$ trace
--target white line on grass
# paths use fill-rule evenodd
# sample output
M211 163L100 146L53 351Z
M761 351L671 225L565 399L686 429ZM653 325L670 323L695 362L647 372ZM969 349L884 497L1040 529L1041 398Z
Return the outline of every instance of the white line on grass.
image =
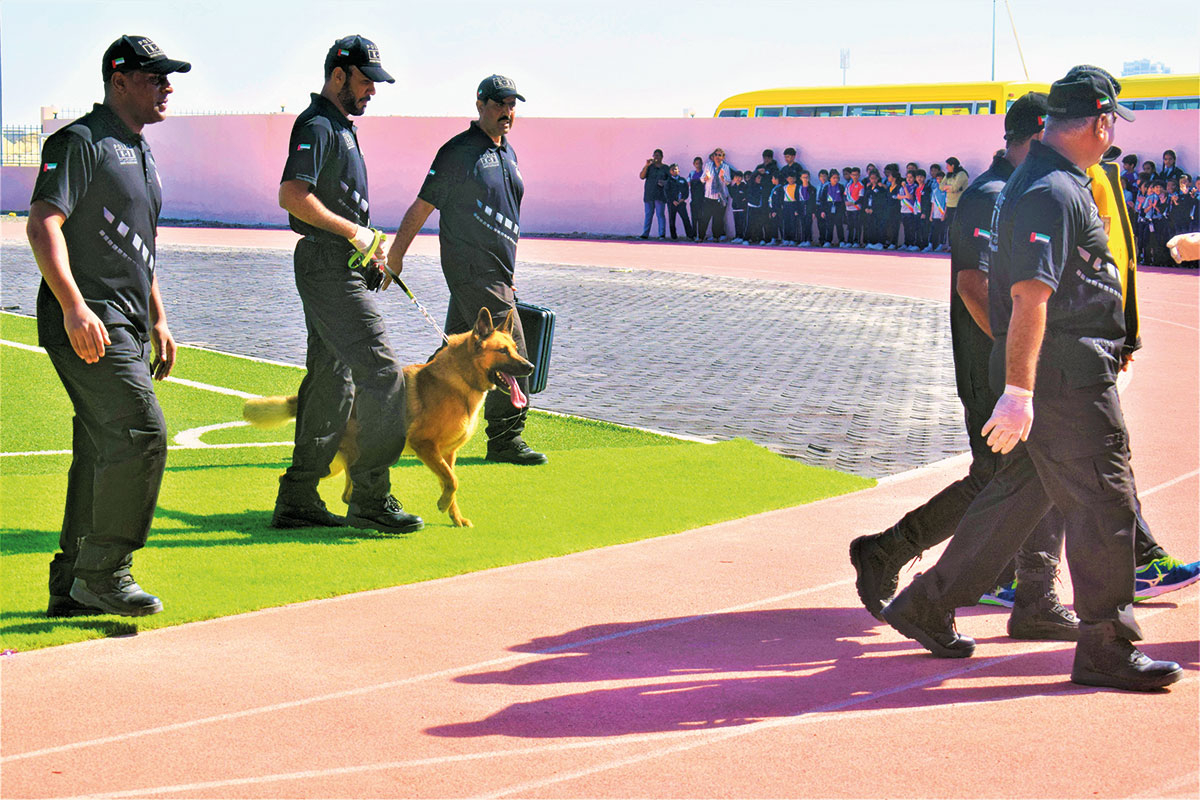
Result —
M176 377L167 377L165 381L193 388L229 396L238 397L244 399L250 399L262 396L238 390ZM45 353L44 348L17 342L5 340L0 340L0 345L8 346L32 352Z

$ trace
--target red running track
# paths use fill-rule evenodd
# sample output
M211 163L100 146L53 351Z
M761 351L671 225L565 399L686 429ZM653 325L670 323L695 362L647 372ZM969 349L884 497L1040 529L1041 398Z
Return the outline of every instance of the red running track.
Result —
M970 660L940 661L868 616L858 605L845 549L851 537L880 529L966 471L962 457L885 481L869 491L657 539L443 580L320 601L112 639L19 654L0 663L3 710L0 745L3 797L882 797L1200 797L1197 585L1138 607L1149 653L1184 663L1187 677L1168 692L1146 695L1087 689L1067 682L1072 649L1069 644L1012 642L1004 636L1005 613L980 607L960 613L960 627L981 643ZM1146 345L1123 396L1145 511L1158 539L1175 555L1193 561L1198 552L1198 285L1195 273L1147 270L1140 278ZM853 252L528 239L521 244L522 260L691 271L942 298L948 283L946 259ZM167 242L290 246L290 233L163 230ZM422 236L417 251L433 253L437 243Z

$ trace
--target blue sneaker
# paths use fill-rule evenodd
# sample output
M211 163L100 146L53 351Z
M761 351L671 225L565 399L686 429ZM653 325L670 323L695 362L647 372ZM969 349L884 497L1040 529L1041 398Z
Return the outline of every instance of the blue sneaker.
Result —
M1200 580L1200 562L1185 564L1170 556L1165 556L1154 560L1143 567L1137 569L1135 573L1135 602L1149 599L1177 590Z
M999 585L989 592L981 596L979 603L1010 608L1014 606L1017 581L1014 579L1011 583Z

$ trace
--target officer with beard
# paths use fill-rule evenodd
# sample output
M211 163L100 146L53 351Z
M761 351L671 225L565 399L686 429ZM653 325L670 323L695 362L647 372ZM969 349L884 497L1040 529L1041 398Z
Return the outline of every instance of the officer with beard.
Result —
M324 67L325 85L294 123L279 193L279 205L288 211L290 228L303 236L294 252L296 284L303 305L307 331L307 372L299 390L292 464L281 478L272 525L278 528L333 527L344 525L404 534L422 528L421 518L405 513L390 492L389 468L398 458L405 444L403 373L387 342L382 318L370 294L382 283L382 237L370 228L366 167L350 117L362 115L379 82L395 82L382 67L376 45L357 34L337 40L328 52ZM337 517L326 509L317 492L318 481L327 474L353 410L358 423L358 457L348 470L353 486L346 518Z

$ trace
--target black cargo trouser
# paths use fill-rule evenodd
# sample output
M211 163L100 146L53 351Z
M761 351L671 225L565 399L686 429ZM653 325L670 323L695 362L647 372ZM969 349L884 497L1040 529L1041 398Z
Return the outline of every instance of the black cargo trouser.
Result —
M449 264L443 258L443 270L450 293L445 325L446 334L451 335L472 330L481 308L488 307L495 325L499 326L511 310L514 320L512 335L520 355L528 360L528 353L520 317L516 310L514 292L505 273L497 266L473 266L469 264ZM489 444L501 445L523 435L528 407L521 409L514 407L508 394L500 389L487 392L484 407L484 416ZM516 381L522 392L529 397L529 376L516 377Z
M150 346L128 327L109 325L110 342L99 362L86 364L69 345L50 345L45 348L74 407L72 439L73 459L68 473L65 510L58 552L49 566L49 594L67 597L75 576L90 580L129 571L133 552L146 544L155 510L167 457L167 427L155 395L149 366Z
M907 513L892 529L920 553L952 537L971 504L1000 470L1006 457L992 451L981 433L994 408L996 397L985 389L976 397L964 402L964 414L972 458L969 470L965 477L949 485L921 506ZM1017 568L1056 567L1060 560L1064 534L1063 516L1052 508L1034 525L1018 551L1015 559L1004 564L986 589L1012 582Z
M347 266L351 248L303 239L296 246L294 261L297 288L303 305L307 332L306 374L300 385L292 463L280 480L279 503L306 506L318 501L317 482L327 475L353 409L359 426L358 457L348 471L353 485L352 501L360 505L375 506L390 494L389 468L398 460L405 444L406 428L404 380L401 369L386 340L383 320L360 272Z
M1142 637L1133 615L1135 552L1139 512L1125 428L1115 381L1115 358L1093 353L1093 363L1066 363L1052 354L1059 347L1048 333L1035 390L1035 422L1027 442L1018 444L986 487L969 506L938 564L919 578L936 604L946 607L972 605L991 587L1003 566L1014 555L1035 524L1055 505L1065 521L1066 553L1075 589L1075 610L1083 624L1115 623L1121 635L1133 640ZM1003 382L1005 339L995 343L992 359L993 387Z
M685 234L688 239L694 238L692 222L689 217L686 200L677 202L668 202L667 206L669 223L668 227L672 239L678 239L676 223L678 218L682 219Z

